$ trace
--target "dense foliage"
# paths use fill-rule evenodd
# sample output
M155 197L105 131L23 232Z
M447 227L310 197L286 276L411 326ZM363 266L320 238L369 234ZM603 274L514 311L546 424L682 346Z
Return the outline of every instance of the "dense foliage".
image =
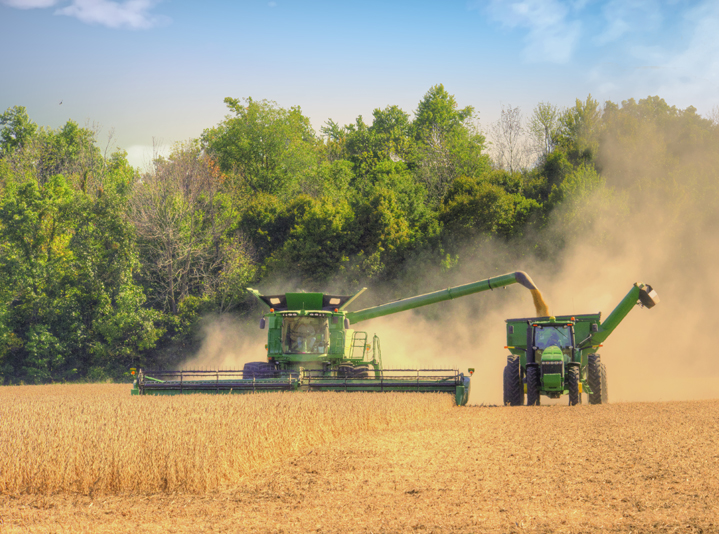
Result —
M635 168L661 168L661 176L676 176L690 153L714 154L714 159L697 158L692 170L698 176L716 171L719 137L718 124L699 116L694 108L676 109L657 97L601 105L590 97L563 111L545 102L537 106L529 128L537 143L529 162L518 171L510 123L499 128L510 145L496 138L494 158L471 105L462 109L441 84L428 91L412 115L395 106L374 110L370 124L361 117L345 127L329 120L318 136L299 107L284 109L271 101L225 99L229 113L221 123L157 160L144 172L129 166L124 151L104 155L96 145L95 132L69 121L57 130L36 126L23 107L14 106L0 117L0 383L41 382L122 377L132 365L176 365L193 350L200 318L209 314L246 314L254 306L245 289L248 285L352 291L365 284L400 287L418 265L447 270L473 257L474 245L490 241L546 259L561 251L565 239L558 227L586 228L602 208L619 217L627 209L624 194L629 188L653 188L633 177ZM655 141L649 154L640 143L650 133Z

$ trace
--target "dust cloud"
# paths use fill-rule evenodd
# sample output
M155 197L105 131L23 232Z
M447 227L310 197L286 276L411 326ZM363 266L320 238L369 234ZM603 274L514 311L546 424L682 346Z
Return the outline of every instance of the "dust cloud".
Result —
M266 340L266 330L261 330L256 322L242 321L230 315L225 314L220 316L211 316L204 319L201 331L201 343L200 348L195 356L183 364L183 369L202 369L241 370L245 363L256 361L266 361L266 354L264 347Z

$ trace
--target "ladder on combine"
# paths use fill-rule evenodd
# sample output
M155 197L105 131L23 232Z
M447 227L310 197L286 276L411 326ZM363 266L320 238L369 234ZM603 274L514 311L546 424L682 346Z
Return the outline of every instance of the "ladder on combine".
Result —
M359 332L355 331L353 335L351 347L350 359L365 359L365 353L367 349L367 332ZM359 355L356 355L356 351L359 349L360 353Z

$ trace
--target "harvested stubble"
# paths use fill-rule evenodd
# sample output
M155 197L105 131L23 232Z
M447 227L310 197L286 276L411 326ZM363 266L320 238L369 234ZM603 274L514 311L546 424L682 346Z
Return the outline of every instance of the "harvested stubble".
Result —
M97 493L173 492L178 491L200 493L238 483L245 476L266 464L342 437L368 431L388 429L451 409L454 400L448 395L407 394L320 393L302 394L281 393L224 396L202 395L163 397L130 397L128 385L78 386L32 386L0 388L0 494L73 492L90 495Z

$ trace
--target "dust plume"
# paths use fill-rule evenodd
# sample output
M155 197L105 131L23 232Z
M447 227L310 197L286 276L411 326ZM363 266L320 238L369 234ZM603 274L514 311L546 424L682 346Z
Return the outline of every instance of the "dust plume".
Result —
M200 348L195 356L183 364L184 369L209 369L238 370L242 369L245 363L256 361L266 361L266 353L264 347L266 340L266 330L260 330L257 323L239 319L226 313L225 315L205 317L201 330L201 343Z

